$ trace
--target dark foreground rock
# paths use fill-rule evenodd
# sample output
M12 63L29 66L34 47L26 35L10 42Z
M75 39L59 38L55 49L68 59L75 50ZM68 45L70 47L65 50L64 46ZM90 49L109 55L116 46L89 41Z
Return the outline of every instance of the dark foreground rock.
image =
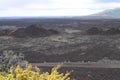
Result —
M79 68L76 67L72 68L74 67L70 68L71 67L67 68L69 67L65 68L66 67L62 68L58 71L63 72L67 71L65 70L69 71L73 70L73 73L71 75L71 80L119 80L120 78L120 69L118 68L81 68L83 67ZM40 67L42 71L50 71L50 68L46 67Z

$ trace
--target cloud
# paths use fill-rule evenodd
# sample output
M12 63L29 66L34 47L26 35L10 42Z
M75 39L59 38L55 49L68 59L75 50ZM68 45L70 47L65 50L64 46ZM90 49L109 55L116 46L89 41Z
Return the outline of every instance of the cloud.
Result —
M41 4L41 6L39 3L35 3L27 5L28 8L35 9L39 9L44 8L42 9L47 8L55 8L53 9L58 8L81 8L90 7L88 5L92 3L93 2L95 1L93 0L82 0L84 1L80 0L51 0L51 3L46 5L45 4ZM86 5L88 6L85 6Z
M118 2L120 2L120 0L96 0L97 2L106 3Z
M83 9L82 11L79 9L50 9L46 10L48 9L44 10L22 10L18 9L20 10L15 9L12 9L8 10L0 11L1 16L72 16L85 15L91 14L96 12L97 11L87 9ZM8 14L9 12L9 15Z
M51 0L1 0L0 3L0 8L6 9L13 8L25 8L27 5L39 3L39 5L41 5L51 3Z
M107 0L101 1L103 0L1 0L0 3L0 16L74 16L87 15L102 11L102 10L114 8L120 7L120 3L116 1L118 1L119 0L115 0L115 2L114 2L110 0L109 1Z

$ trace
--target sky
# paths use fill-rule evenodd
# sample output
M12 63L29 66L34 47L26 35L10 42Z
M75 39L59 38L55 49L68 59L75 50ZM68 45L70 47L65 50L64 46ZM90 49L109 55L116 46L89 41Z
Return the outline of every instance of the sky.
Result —
M120 0L0 0L0 17L23 16L83 16L92 14L103 11L107 9L109 9L120 8Z

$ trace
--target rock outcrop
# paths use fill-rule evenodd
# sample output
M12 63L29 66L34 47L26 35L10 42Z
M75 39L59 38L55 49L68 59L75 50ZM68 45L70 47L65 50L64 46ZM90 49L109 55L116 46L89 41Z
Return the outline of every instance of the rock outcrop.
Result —
M49 29L51 30L48 30L44 28L43 28L40 26L34 25L30 25L30 26L23 28L18 28L17 30L13 31L10 33L9 32L9 36L19 37L23 38L21 37L44 37L56 34L60 33L59 32L55 30Z

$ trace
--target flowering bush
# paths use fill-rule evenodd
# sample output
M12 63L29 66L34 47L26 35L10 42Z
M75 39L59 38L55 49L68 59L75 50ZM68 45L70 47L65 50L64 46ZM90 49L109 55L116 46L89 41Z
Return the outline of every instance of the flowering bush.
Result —
M60 67L60 65L56 66L57 67L52 68L51 73L46 72L44 73L40 73L40 69L37 67L32 67L32 65L28 64L30 65L27 65L25 69L22 68L18 65L16 68L12 67L10 69L9 73L0 74L0 80L70 80L69 76L70 74L70 72L66 73L67 74L61 73L59 73L58 70Z

